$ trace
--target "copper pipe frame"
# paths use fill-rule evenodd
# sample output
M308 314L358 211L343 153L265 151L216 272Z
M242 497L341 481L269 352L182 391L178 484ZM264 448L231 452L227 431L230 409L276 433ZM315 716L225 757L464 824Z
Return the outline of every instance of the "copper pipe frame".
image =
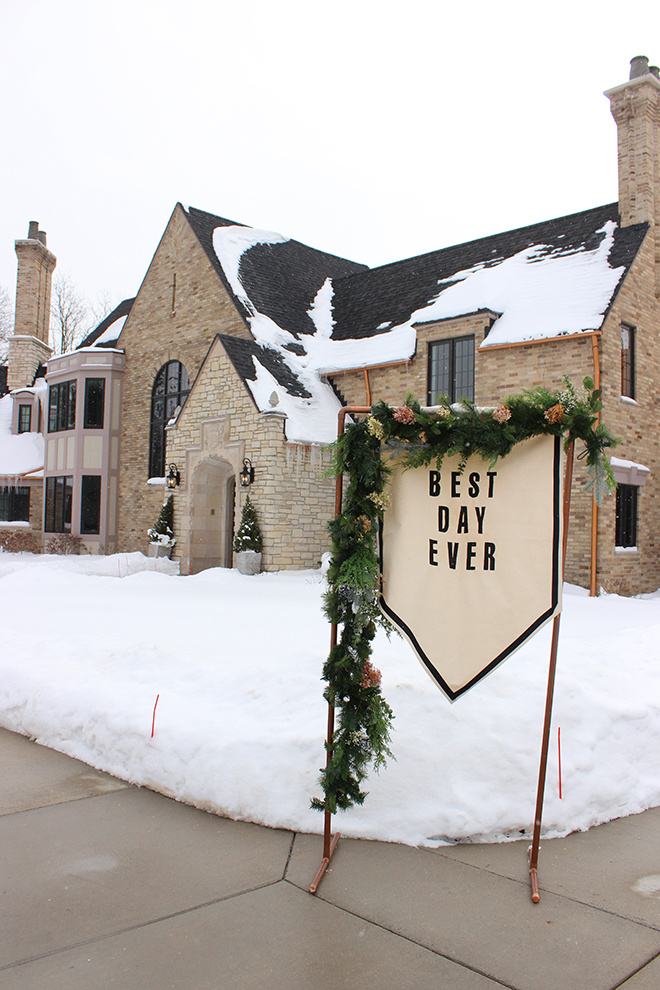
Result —
M590 577L590 596L594 598L597 594L597 563L598 541L598 505L594 497L592 501L591 532L591 554ZM594 383L595 389L600 389L600 359L598 338L595 334L592 338L592 348L594 368ZM596 423L600 423L600 414L598 414Z
M560 622L560 612L554 617L553 625L543 734L540 761L533 838L529 853L529 869L533 903L538 903L540 899L538 883L538 861L543 803L550 735L552 709ZM570 441L567 453L563 498L563 516L561 580L563 584L565 567L574 455L574 441Z
M323 856L320 867L308 889L310 894L315 894L321 881L327 870L340 838L339 831L332 837L332 813L326 810L324 814L324 829ZM328 704L328 711L326 750L326 768L332 758L332 744L334 732L334 705ZM338 438L344 431L346 414L357 413L367 414L372 410L370 406L341 407L338 416ZM341 473L336 477L335 498L335 519L339 516L342 507L343 485L343 479ZM338 637L338 628L336 623L332 623L331 628L330 646L331 650L336 646ZM370 391L368 387L368 376L365 370L365 381L370 399Z

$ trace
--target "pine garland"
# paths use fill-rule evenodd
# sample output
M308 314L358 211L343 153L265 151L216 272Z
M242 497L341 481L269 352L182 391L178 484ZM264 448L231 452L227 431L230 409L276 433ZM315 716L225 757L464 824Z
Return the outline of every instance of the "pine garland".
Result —
M403 462L404 468L421 467L436 462L439 470L444 457L458 455L462 471L471 455L479 455L493 465L522 441L538 435L564 436L565 448L573 440L581 440L585 448L578 456L585 459L589 473L587 487L600 503L605 492L616 484L604 450L619 443L597 419L602 408L601 393L587 377L580 395L566 377L563 389L553 393L544 388L524 391L494 409L480 409L468 401L452 405L444 399L439 406L424 409L409 395L404 406L391 407L381 400L366 419L349 424L334 445L333 475L347 474L348 482L340 515L328 524L333 549L324 604L326 617L342 631L323 668L324 697L337 710L337 725L330 744L330 759L319 780L325 796L311 800L314 808L335 813L363 803L368 793L360 789L371 763L377 771L393 756L389 748L391 724L394 717L380 690L381 673L371 665L372 642L379 624L389 632L391 627L379 608L379 566L375 536L388 501L386 487L390 470L383 455Z

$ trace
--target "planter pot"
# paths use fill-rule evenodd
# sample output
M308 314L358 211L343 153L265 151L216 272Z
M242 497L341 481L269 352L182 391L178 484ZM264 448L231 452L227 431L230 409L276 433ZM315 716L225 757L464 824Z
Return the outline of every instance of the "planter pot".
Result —
M237 552L235 555L236 559L236 568L241 574L252 575L259 573L261 568L262 554L251 550Z
M173 547L159 543L150 543L149 546L148 555L150 558L169 557Z

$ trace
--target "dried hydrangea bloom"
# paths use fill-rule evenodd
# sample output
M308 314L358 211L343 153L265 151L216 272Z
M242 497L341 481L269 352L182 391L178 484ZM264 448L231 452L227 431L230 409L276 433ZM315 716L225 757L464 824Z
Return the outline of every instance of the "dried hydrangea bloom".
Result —
M494 409L491 417L499 423L503 423L511 419L511 412L510 408L506 405L501 405Z
M397 422L408 425L415 423L416 419L414 411L406 405L405 405L394 408L393 417Z
M561 404L557 404L547 409L544 415L546 420L551 424L562 423L564 416L564 409Z
M375 417L369 416L367 419L367 431L373 436L378 439L383 439L384 435L384 429L381 423Z
M382 677L381 671L373 666L368 659L363 666L361 685L362 689L377 687L380 685Z
M378 509L383 510L387 508L390 503L390 498L386 493L373 492L368 495L368 497Z

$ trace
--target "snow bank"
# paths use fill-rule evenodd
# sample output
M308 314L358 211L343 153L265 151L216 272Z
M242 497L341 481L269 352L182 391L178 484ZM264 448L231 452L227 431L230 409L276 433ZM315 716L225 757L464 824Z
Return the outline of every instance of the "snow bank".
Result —
M0 620L4 632L0 664L0 724L118 776L223 815L297 830L321 832L322 817L308 808L322 763L326 713L319 673L329 645L329 628L321 613L322 577L318 571L285 572L248 577L219 568L187 578L161 572L173 564L132 555L51 558L4 554L0 556ZM403 639L377 637L374 661L383 671L383 689L396 715L392 747L397 759L367 782L370 794L364 807L338 816L337 827L346 835L428 844L461 839L496 841L517 836L532 826L551 631L546 629L452 707L435 688ZM559 835L660 804L660 595L629 599L610 596L592 599L568 587L564 602L544 822L546 834ZM558 799L556 728L561 726L563 800ZM37 623L25 603L41 602ZM156 732L151 740L152 713L157 694Z

